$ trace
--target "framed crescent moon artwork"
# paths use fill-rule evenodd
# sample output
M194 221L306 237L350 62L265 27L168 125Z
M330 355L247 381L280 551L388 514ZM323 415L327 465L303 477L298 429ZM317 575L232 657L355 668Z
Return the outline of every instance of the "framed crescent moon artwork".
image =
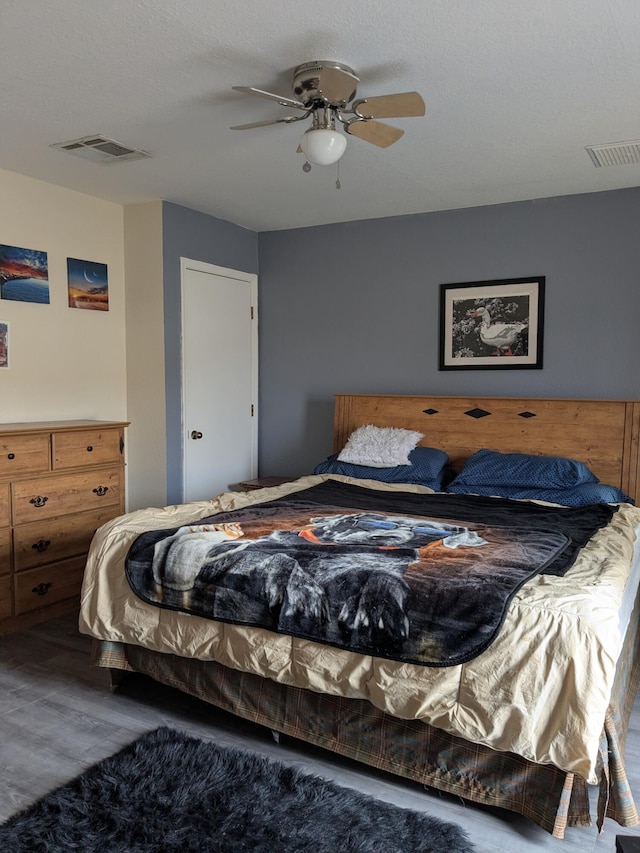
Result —
M440 285L440 347L439 370L464 369L541 369L543 365L543 333L545 277L533 277Z
M108 280L107 265L102 263L71 258L67 258L68 286L68 301L69 307L74 308L104 311L109 311Z

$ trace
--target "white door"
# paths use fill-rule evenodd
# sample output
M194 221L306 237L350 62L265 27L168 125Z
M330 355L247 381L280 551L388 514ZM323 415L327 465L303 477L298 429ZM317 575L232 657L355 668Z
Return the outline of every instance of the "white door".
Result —
M184 502L207 499L228 490L230 485L257 476L257 276L181 258L182 300L182 349Z

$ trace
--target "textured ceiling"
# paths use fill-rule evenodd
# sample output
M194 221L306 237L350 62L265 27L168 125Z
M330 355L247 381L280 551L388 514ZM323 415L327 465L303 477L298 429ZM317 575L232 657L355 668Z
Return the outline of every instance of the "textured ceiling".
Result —
M640 0L313 0L100 0L2 0L0 7L0 167L123 204L162 198L259 231L464 207L640 185L640 164L595 168L584 146L640 139ZM306 175L296 150L305 122L232 132L228 126L290 114L276 103L231 91L232 85L251 85L289 96L292 67L315 58L347 63L361 76L358 97L418 89L427 104L427 117L387 120L406 131L400 142L384 150L352 137L340 165L341 190L335 188L337 166L315 167ZM106 166L90 163L49 147L53 143L99 133L154 154L152 159Z

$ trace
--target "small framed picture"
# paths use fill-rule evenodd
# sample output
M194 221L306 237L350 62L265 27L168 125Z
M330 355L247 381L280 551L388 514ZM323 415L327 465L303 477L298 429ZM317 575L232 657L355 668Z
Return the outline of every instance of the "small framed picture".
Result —
M440 285L440 370L470 369L541 369L543 365L543 338L545 277L536 277L449 284Z
M8 321L0 320L0 369L8 369L9 365L9 325Z

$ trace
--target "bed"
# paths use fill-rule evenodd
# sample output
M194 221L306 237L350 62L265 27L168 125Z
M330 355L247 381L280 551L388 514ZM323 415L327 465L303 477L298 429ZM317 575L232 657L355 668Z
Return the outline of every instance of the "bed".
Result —
M337 395L335 404L334 453L341 451L360 426L420 432L419 445L445 453L453 480L446 488L475 494L462 500L479 501L480 488L465 482L465 473L484 452L576 460L598 480L622 498L608 522L591 537L563 576L536 571L514 589L489 647L461 662L396 660L382 648L381 656L336 648L309 638L207 618L198 612L185 615L175 601L161 607L133 592L127 554L151 532L181 529L200 520L229 518L325 492L380 498L390 503L440 498L422 483L384 482L330 472L311 475L277 487L246 493L229 493L206 502L132 512L101 527L92 542L83 587L79 629L94 638L94 663L117 672L141 672L244 718L359 761L479 803L509 809L530 819L560 839L567 826L591 825L589 785L600 786L595 819L600 828L606 816L627 827L639 822L624 768L624 739L640 676L638 655L640 554L636 542L640 511L629 504L639 493L640 402L634 401L435 397L379 395ZM498 501L490 484L483 503ZM599 484L579 484L590 492ZM542 513L550 505L535 503Z

